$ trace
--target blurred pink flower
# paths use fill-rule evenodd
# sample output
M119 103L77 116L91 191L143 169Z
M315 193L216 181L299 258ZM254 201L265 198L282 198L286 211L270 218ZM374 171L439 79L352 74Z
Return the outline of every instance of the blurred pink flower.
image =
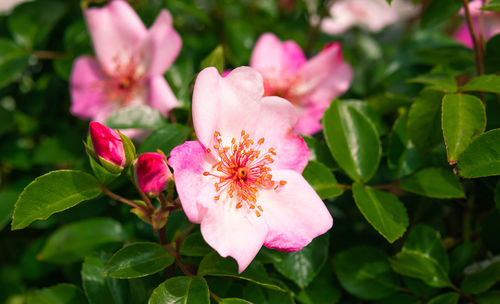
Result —
M297 121L297 115L293 106L286 100L276 96L264 97L263 79L258 72L248 67L238 67L222 78L215 68L209 67L200 72L195 84L193 98L193 121L198 141L189 141L173 149L168 163L174 170L174 177L177 189L184 211L191 222L201 223L201 232L206 242L224 257L231 256L237 261L240 273L250 264L262 245L284 251L297 251L304 247L315 237L328 231L332 225L332 217L322 201L301 174L308 161L309 150L301 137L291 132Z
M178 104L177 99L164 79L163 75L177 57L181 47L181 38L172 26L172 18L168 11L162 10L154 23L148 31L138 16L125 0L114 0L102 8L92 8L85 10L84 14L97 58L82 56L76 59L73 66L70 82L70 88L72 100L71 112L81 118L104 122L108 115L117 109L126 106L142 104L148 105L158 110L164 115Z
M89 125L89 131L95 155L100 163L107 162L122 169L126 163L126 158L124 146L119 132L97 122L91 122Z
M301 134L310 135L322 129L319 121L332 100L334 98L344 93L350 87L352 79L352 67L342 59L340 43L333 43L324 48L319 54L307 61L300 47L293 41L281 42L274 34L266 33L259 38L252 53L250 65L262 74L264 81L265 96L279 96L288 100L295 106L299 116L295 131Z
M333 2L329 9L331 17L323 19L321 25L321 30L326 33L333 34L339 34L354 26L359 26L372 32L377 32L390 25L402 20L410 18L418 13L418 6L412 5L408 0L395 0L389 5L386 0L339 0ZM319 18L313 18L313 23L319 22Z
M494 12L488 11L481 11L482 3L482 0L477 0L469 2L469 9L471 14L474 30L478 35L479 28L479 24L480 16L481 12L483 13L483 22L482 26L483 36L486 41L493 36L500 33L500 14ZM455 39L463 44L468 47L473 48L473 42L466 21L464 21L460 26L455 33ZM465 15L463 8L460 12L461 15Z
M150 196L156 196L166 188L166 184L168 180L172 175L167 165L167 160L165 156L159 153L149 152L139 155L135 164L135 176L139 186L142 191Z

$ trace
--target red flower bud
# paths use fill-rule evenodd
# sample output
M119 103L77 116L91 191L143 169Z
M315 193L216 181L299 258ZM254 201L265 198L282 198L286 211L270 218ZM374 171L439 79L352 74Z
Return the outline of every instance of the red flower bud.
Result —
M95 155L100 164L109 169L108 167L119 167L116 169L123 169L126 163L126 156L123 142L119 132L103 125L97 122L90 122L89 129Z
M151 196L155 196L165 189L168 180L172 175L166 163L166 158L164 155L157 153L150 152L141 154L137 159L135 166L135 176L139 186L142 191Z

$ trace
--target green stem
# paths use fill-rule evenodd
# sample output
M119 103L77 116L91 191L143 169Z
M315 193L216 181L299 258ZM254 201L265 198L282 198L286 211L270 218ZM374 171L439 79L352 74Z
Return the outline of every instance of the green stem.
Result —
M144 208L144 207L129 200L114 193L107 188L103 185L102 184L101 188L104 194L118 201L140 210L148 219L151 219L151 211Z

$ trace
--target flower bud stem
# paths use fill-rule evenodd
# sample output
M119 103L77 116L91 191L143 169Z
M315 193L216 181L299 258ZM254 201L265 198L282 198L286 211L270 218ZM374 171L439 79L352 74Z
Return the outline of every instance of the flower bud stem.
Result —
M104 194L118 201L140 210L148 219L151 219L151 212L142 206L131 201L112 192L107 188L103 185L101 188Z

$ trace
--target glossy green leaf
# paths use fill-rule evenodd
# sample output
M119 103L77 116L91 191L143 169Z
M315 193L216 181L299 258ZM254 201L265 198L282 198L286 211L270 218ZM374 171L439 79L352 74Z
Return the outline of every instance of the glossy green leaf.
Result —
M310 161L316 161L321 163L330 169L338 169L339 167L335 160L334 160L330 151L328 147L324 141L320 141L313 137L303 136L303 140L304 139L308 147L311 154L310 157Z
M397 197L389 193L372 189L372 188L359 183L355 183L352 190L356 204L359 209L368 222L383 236L391 243L400 238L404 233L408 225L408 217L405 206L402 203Z
M117 283L115 279L109 278L104 275L103 272L108 258L103 255L98 255L94 256L90 256L86 257L82 265L81 276L83 289L90 304L114 304L123 303L114 299L118 298L112 291Z
M243 299L235 298L226 298L224 299L220 299L222 300L218 303L225 304L253 304L253 303Z
M481 100L474 96L463 94L457 94L455 95L445 95L442 104L442 128L447 150L448 160L451 164L455 163L463 152L476 137L483 133L486 126L486 115L485 108Z
M283 275L293 281L301 288L305 288L319 273L328 257L329 234L324 235L316 238L308 245L299 251L290 253L287 255L283 261L274 263L275 268Z
M498 261L489 265L485 268L473 273L466 276L461 285L461 289L466 293L471 294L479 294L484 292L488 290L500 280L500 262Z
M500 290L494 290L490 291L475 297L475 298L479 304L496 304L500 303Z
M139 154L147 152L155 152L159 149L168 156L171 150L175 147L185 142L192 130L185 126L177 124L169 124L152 132L145 140L141 145L139 149Z
M0 231L4 228L6 224L10 221L12 213L14 209L14 206L19 194L17 191L10 189L6 189L4 190L0 190Z
M8 18L8 26L16 42L28 48L29 49L36 45L43 44L44 41L56 24L63 16L67 9L65 1L53 1L36 1L23 3L15 8Z
M218 45L205 59L203 59L200 66L200 70L201 70L208 67L213 67L217 68L218 71L221 75L224 71L225 64L224 51L224 50L222 45Z
M157 110L150 107L146 105L135 105L121 108L110 114L106 120L105 125L111 128L118 129L130 129L128 128L139 129L154 130L166 125L165 119L161 113Z
M178 277L171 278L159 285L153 292L149 300L148 304L209 304L210 302L208 285L203 277L195 277L193 278L185 276L180 276Z
M377 131L377 133L381 136L385 135L388 131L387 127L377 112L368 106L368 103L360 100L344 100L342 101L350 106L355 108L369 119L375 127Z
M61 264L77 262L81 260L86 256L97 250L108 248L108 249L115 248L125 240L126 235L120 223L110 218L93 218L85 220L71 223L56 230L49 238L41 252L39 253L38 258L44 261Z
M374 247L362 246L357 246L341 252L334 257L333 262L336 274L342 287L356 297L367 300L372 300L383 299L396 293L399 289L399 283L396 274L391 270L389 262L389 257L382 251Z
M450 17L456 14L462 6L462 1L458 0L433 0L428 6L423 13L421 20L421 27L426 28L433 27L438 25L446 21Z
M408 114L407 131L409 137L415 146L421 151L428 151L430 150L442 141L441 122L441 101L444 93L428 89L424 89L415 100L411 106Z
M307 181L314 189L321 199L333 198L338 196L342 194L343 190L339 187L336 179L332 172L327 167L322 164L318 162L313 161L309 161L308 166L304 169L303 174L304 177Z
M455 277L461 275L464 269L474 261L474 258L480 246L479 242L474 243L464 243L460 245L453 249L450 256L450 276Z
M449 198L464 198L465 194L462 188L459 178L449 170L438 168L425 168L405 179L401 186L401 188L407 191L425 196L444 199Z
M375 173L378 167L381 155L381 145L377 131L369 119L355 108L339 100L334 100L325 113L323 120L323 127L326 140L331 152L339 165L353 180L360 181L368 181Z
M450 286L451 283L448 276L449 266L448 256L440 238L439 233L427 226L423 225L417 225L410 232L401 251L391 259L391 266L393 270L402 275L420 279L429 286L436 287L443 287Z
M485 3L485 4L482 8L483 10L487 10L496 12L500 12L500 0L492 0Z
M135 242L127 245L115 253L108 262L104 271L107 276L120 279L128 279L142 277L156 273L166 268L174 262L174 257L169 254L167 249L159 244L148 242Z
M214 251L204 240L200 232L195 232L197 233L192 233L187 236L184 240L181 245L180 251L181 255L192 256L204 256Z
M35 292L28 297L27 304L86 304L87 302L84 294L79 288L74 285L70 284L60 284L49 288L45 288Z
M337 282L336 282L332 267L328 264L326 264L318 275L311 282L305 289L303 289L297 294L296 299L305 304L331 304L338 303L341 297L341 289Z
M496 175L500 175L500 129L494 129L483 134L475 139L464 152L458 161L458 169L460 175L466 178L472 178Z
M476 91L496 93L500 93L500 76L496 75L482 75L476 77L472 79L466 84L459 89L463 92L470 91Z
M37 178L25 188L17 200L14 211L12 225L12 230L22 229L26 227L36 220L42 220L46 219L53 214L70 208L80 203L80 202L94 198L101 194L101 190L99 182L92 176L84 172L71 170L61 170L57 171L53 171Z
M453 74L450 73L442 69L436 69L427 74L417 76L417 77L409 79L408 82L425 84L429 88L435 90L453 93L457 91L457 85L455 80Z
M407 131L407 125L408 117L404 114L398 118L394 124L389 140L388 151L388 158L387 160L389 168L395 177L400 178L410 174L422 167L424 163L424 158L416 148L408 136Z
M203 258L199 265L198 271L198 275L203 276L220 276L231 277L246 280L260 285L269 288L281 291L285 291L281 287L272 282L262 264L255 262L251 263L242 273L238 274L238 267L236 261L231 258L221 258L217 252L212 252Z
M28 66L29 60L29 54L21 47L17 45L13 42L6 39L0 38L0 88L1 88L9 84L19 78L24 70Z
M428 304L457 304L460 297L460 295L456 293L452 292L449 292L435 297L428 302Z

